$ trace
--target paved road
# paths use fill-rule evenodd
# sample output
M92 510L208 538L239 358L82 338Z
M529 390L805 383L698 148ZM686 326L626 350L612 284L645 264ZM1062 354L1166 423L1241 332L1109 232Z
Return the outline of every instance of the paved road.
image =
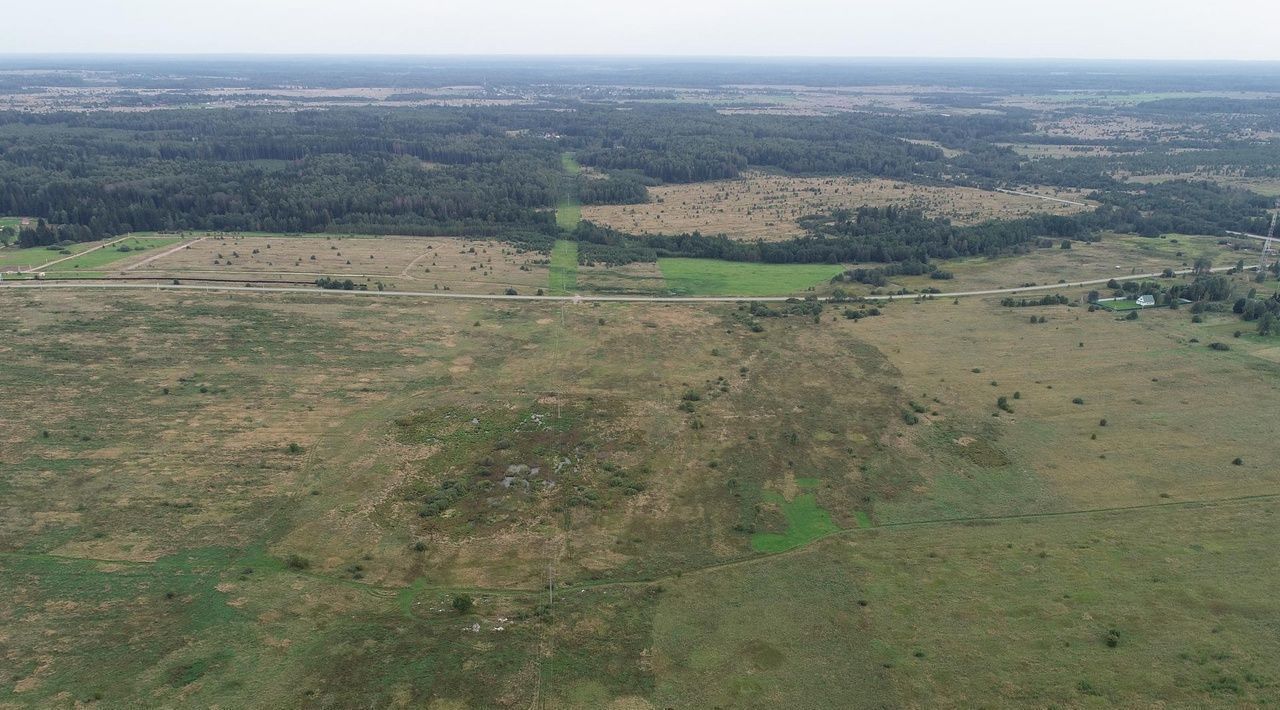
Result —
M572 302L730 303L743 302L785 302L792 296L694 296L578 295L563 296L543 295L471 294L453 292L393 291L351 291L311 288L264 286L256 287L221 285L171 284L150 284L74 281L11 281L0 284L0 289L126 289L190 291L293 293L317 295L388 297L412 297L441 299ZM931 294L910 294L868 295L861 298L870 301L912 300L919 298L951 298L1011 294L1055 290L1104 284L1112 280L1127 281L1162 277L1159 272L1014 288L962 291ZM1174 271L1178 276L1192 273L1191 268ZM1219 267L1212 271L1227 271L1235 267ZM1250 266L1245 270L1254 270L1257 266Z

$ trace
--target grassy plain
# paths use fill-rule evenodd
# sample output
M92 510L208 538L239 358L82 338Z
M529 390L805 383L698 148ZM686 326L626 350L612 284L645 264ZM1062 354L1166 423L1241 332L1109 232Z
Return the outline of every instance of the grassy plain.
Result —
M565 240L557 240L551 252L550 261L549 285L551 293L560 295L572 293L577 290L578 252L578 247L576 242Z
M1240 322L1223 313L1192 324L1188 311L1148 310L1135 322L1078 307L1001 308L996 298L890 304L879 318L755 318L735 305L492 303L257 294L94 293L0 290L0 391L0 629L0 706L125 705L256 707L779 707L1263 705L1278 702L1280 646L1264 621L1277 615L1272 589L1280 450L1267 415L1280 407L1280 338L1230 337ZM450 603L461 592L475 598L475 611L461 616Z
M1126 181L1141 183L1158 183L1181 179L1192 180L1206 180L1227 186L1249 190L1264 195L1275 197L1280 197L1280 179L1274 178L1253 178L1207 171L1202 173L1171 173L1140 175L1132 175L1126 174L1122 176Z
M151 252L174 244L180 241L180 237L138 237L134 236L119 241L109 246L82 254L49 266L47 272L64 272L80 270L91 270L107 268L118 268L151 256Z
M215 234L191 236L192 242L182 249L140 266L136 273L172 276L195 275L224 278L252 277L310 281L319 276L350 278L371 288L381 281L386 287L407 290L452 290L470 293L501 293L509 286L524 292L544 285L548 274L545 256L496 241L440 237L416 237L308 236Z
M23 269L36 267L57 259L63 258L67 254L61 254L59 250L46 247L37 247L19 248L11 246L11 247L0 248L0 268L7 269ZM73 254L80 253L101 243L99 241L70 245L67 249Z
M997 257L971 257L937 262L940 268L955 275L952 280L938 280L925 276L896 277L884 290L889 291L904 287L915 290L937 288L945 292L1010 288L1016 288L1029 284L1049 284L1125 277L1133 274L1160 273L1166 268L1177 270L1188 268L1200 257L1208 257L1217 266L1228 266L1242 258L1249 262L1256 259L1257 250L1245 243L1245 250L1235 251L1232 246L1219 244L1219 238L1205 236L1169 235L1159 238L1145 238L1126 235L1104 234L1102 242L1088 243L1075 242L1070 250L1061 250L1056 242L1052 248L1036 249L1024 255Z
M544 671L553 705L589 707L598 699L648 695L654 679L644 660L656 591L641 586L591 588L611 580L643 579L751 555L752 533L788 530L756 505L789 470L826 482L816 495L839 525L873 505L858 481L821 470L829 460L871 456L895 395L878 356L837 333L823 334L807 322L778 322L755 334L735 307L709 311L660 306L572 307L335 299L322 296L131 294L79 298L69 292L2 292L3 353L23 355L0 373L3 466L0 541L7 646L18 650L0 661L0 703L47 704L62 698L122 705L143 696L158 704L299 705L419 704L431 699L475 707L528 705ZM553 562L565 596L552 610L541 609L536 591ZM447 603L459 591L476 596L476 613L460 619ZM798 341L820 357L813 365L782 367ZM831 396L818 382L835 373L862 386ZM784 457L774 443L786 430L798 433ZM692 413L678 407L689 390L701 393ZM838 422L839 411L867 412L863 421Z
M823 285L843 270L839 265L789 264L764 264L702 259L676 258L659 258L658 265L670 293L681 295L739 296L782 295L801 293L813 287Z
M781 240L805 233L795 220L806 215L825 213L835 208L899 205L922 209L927 215L947 217L962 224L997 218L1012 218L1042 212L1062 214L1080 211L1080 207L1028 197L968 188L926 186L881 179L865 180L838 177L808 178L752 173L741 179L650 188L650 202L638 205L586 206L581 213L585 219L636 234L699 232L751 239ZM1080 192L1043 189L1045 195L1080 201Z
M556 210L556 217L557 225L562 229L568 231L575 229L582 218L582 210L577 195L576 189L572 184L572 179L582 172L582 168L571 153L566 152L561 155L562 168L570 178L570 184L566 186L563 197Z

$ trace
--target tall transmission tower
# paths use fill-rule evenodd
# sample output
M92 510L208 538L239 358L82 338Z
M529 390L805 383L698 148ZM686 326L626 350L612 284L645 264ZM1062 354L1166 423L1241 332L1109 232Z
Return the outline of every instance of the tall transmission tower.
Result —
M1276 202L1276 209L1272 212L1272 216L1270 226L1264 242L1259 269L1260 273L1266 270L1267 262L1267 256L1271 251L1272 240L1276 238L1277 221L1280 216L1280 197Z

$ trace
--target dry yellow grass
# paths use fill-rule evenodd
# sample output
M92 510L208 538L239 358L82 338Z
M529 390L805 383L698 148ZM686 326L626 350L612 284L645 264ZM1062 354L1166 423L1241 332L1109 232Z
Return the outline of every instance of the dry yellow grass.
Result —
M898 205L919 208L929 215L949 218L962 225L997 218L1013 218L1044 212L1060 214L1080 211L1080 207L1028 197L957 187L930 187L882 179L862 180L844 177L791 177L751 173L741 179L651 188L649 203L639 205L583 207L583 218L629 232L642 234L700 232L707 234L723 234L744 239L785 239L805 233L795 220L806 215L826 212L834 208ZM1043 195L1079 199L1079 194L1044 190Z
M990 504L976 499L999 487L1005 510L1109 507L1275 493L1280 478L1269 463L1280 451L1267 423L1241 411L1262 412L1280 405L1270 341L1230 337L1240 322L1229 314L1208 316L1203 324L1192 323L1189 312L1160 309L1143 311L1138 321L1125 321L1112 314L1065 306L1002 308L992 299L891 307L892 316L848 324L889 358L902 375L905 390L942 414L910 430L919 450L913 463L927 473L933 506L942 511ZM958 473L948 461L945 443L966 435L988 442L1021 469L997 474L993 468ZM1206 347L1214 339L1231 343L1231 352L1217 352ZM890 514L911 517L925 513L912 504ZM999 412L995 400L1007 395L1014 413ZM1029 325L1031 315L1047 317L1045 324ZM1086 289L1071 289L1071 298L1082 297ZM1244 457L1243 466L1231 464L1236 456Z
M894 285L915 289L934 287L946 292L1020 287L1029 284L1039 285L1109 278L1123 278L1133 274L1158 273L1167 268L1177 270L1189 267L1200 256L1209 257L1216 266L1229 266L1241 257L1250 264L1257 260L1257 252L1234 252L1211 237L1171 235L1166 238L1146 238L1108 234L1098 243L1075 243L1073 249L1063 250L1057 247L1033 250L1028 254L995 258L973 257L940 262L940 268L954 273L954 279L941 281L924 276L897 277L893 281Z
M498 293L509 286L526 291L546 286L548 275L544 255L522 251L500 242L447 237L353 237L331 236L300 237L223 235L209 236L184 248L149 262L132 272L171 275L272 278L310 280L320 276L350 278L359 283L383 283L388 289L421 290L445 289L471 293Z

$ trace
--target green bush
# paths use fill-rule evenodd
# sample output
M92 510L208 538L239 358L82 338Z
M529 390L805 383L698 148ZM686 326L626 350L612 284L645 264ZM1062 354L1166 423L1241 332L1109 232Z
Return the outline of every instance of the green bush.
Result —
M451 605L453 609L461 614L469 614L472 610L474 606L474 601L471 596L464 594L454 595Z

